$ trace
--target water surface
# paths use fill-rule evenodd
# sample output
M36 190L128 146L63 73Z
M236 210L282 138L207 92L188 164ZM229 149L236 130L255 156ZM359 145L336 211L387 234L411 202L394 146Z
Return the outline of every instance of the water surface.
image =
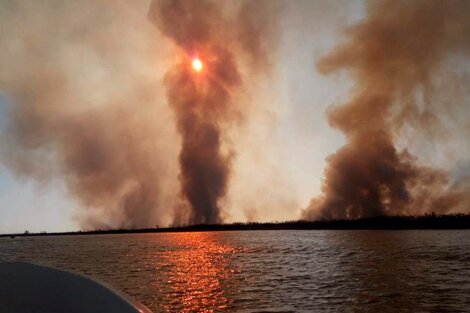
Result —
M0 238L0 261L13 260L24 260L71 270L95 277L129 294L156 312L395 312L470 312L470 231L326 231L317 231L253 231L140 234L14 238Z

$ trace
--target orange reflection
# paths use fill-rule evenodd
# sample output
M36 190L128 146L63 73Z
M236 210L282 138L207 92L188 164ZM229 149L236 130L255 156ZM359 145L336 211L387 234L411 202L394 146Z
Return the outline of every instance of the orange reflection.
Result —
M229 295L234 289L235 285L233 277L234 270L230 270L230 255L235 252L235 248L224 244L220 242L220 234L208 233L203 232L201 233L186 233L174 234L173 243L177 246L174 250L164 254L165 263L170 264L167 283L170 289L168 295L169 299L165 302L169 304L165 311L172 312L214 312L229 309L233 298Z

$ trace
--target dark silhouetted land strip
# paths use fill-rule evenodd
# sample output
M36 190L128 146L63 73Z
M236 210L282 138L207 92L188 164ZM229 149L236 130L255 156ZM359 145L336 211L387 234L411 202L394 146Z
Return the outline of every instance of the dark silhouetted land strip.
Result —
M393 230L416 229L470 229L470 214L440 215L430 214L422 216L388 216L374 217L346 220L292 221L280 222L258 223L208 224L176 227L132 229L98 230L88 231L66 232L47 233L43 232L39 233L1 234L0 237L33 236L81 235L114 234L141 233L187 232L210 231L232 231L255 230Z

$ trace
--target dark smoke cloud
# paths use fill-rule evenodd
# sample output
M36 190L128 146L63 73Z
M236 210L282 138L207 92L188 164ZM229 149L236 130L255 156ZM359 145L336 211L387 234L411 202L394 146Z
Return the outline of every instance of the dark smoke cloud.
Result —
M162 33L174 42L181 52L180 61L167 73L165 81L169 103L175 114L178 130L182 138L182 144L179 157L181 192L190 207L185 207L175 219L175 223L217 223L223 220L220 201L226 194L228 188L234 150L225 139L225 130L232 124L244 119L243 108L233 100L235 95L240 92L243 80L243 74L240 65L245 61L251 64L252 72L263 70L269 67L269 52L268 45L271 41L270 24L274 11L267 1L252 2L248 1L239 4L238 13L228 17L222 2L205 0L197 1L153 1L148 15ZM191 60L195 57L199 57L205 66L199 74L191 68Z
M448 174L442 170L423 165L406 150L400 151L395 142L403 125L419 128L436 129L429 135L436 135L439 131L439 116L433 114L430 103L436 94L433 79L445 80L445 77L437 77L446 60L458 56L468 57L470 52L470 2L457 0L442 1L438 0L408 1L385 0L369 2L366 19L346 31L346 41L320 60L317 65L320 72L327 74L339 70L348 70L355 82L354 90L349 101L328 111L328 118L331 125L345 133L347 143L334 154L328 157L321 197L314 198L303 214L303 218L311 219L326 218L351 218L389 214L413 214L432 211L442 212L469 209L464 207L466 189L450 185ZM422 100L418 101L417 94L422 94Z

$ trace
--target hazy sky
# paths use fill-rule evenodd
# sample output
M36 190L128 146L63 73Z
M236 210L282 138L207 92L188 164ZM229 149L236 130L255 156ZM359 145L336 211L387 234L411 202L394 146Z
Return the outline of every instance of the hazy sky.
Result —
M337 77L323 77L315 70L315 59L334 46L343 27L361 17L364 5L359 1L289 1L284 6L280 15L280 29L273 83L256 90L256 97L265 101L274 100L267 119L274 120L269 128L258 130L260 137L266 136L272 152L279 155L275 157L259 156L264 168L246 168L239 184L251 184L254 188L242 191L235 176L233 184L234 196L229 192L228 199L237 197L237 192L245 192L244 203L234 203L229 209L229 221L252 219L261 220L280 220L297 218L301 208L305 207L312 196L319 191L325 157L342 143L342 136L327 125L324 113L327 106L344 97L348 84ZM80 229L73 216L80 204L68 193L60 177L45 181L34 180L16 175L2 165L0 173L0 232ZM50 33L41 33L48 27L47 23L68 23L66 16L75 10L75 18L69 23L74 23L89 32L89 10L117 10L116 14L107 14L105 18L117 20L111 22L120 24L111 32L134 22L118 11L123 10L123 4L112 7L108 1L99 1L99 5L91 1L83 1L74 9L60 4L61 1L51 1L41 4L42 8L33 13L37 6L34 1L20 1L16 9L7 0L0 3L2 16L11 16L13 25L1 24L0 47L12 49L10 33L21 27L17 23L31 24L30 32L34 32L34 23L47 24L43 30L38 27L36 36L41 40L55 42ZM0 129L3 133L8 126L9 106L13 105L5 96L0 98ZM276 188L289 190L289 194L278 197L278 192L270 186L270 182L263 181L271 171L276 171L275 179L279 179ZM142 13L142 20L147 23L145 11L150 2L142 1L126 5L135 7L135 12ZM73 66L89 68L90 64L79 64L88 61L77 58ZM238 155L241 161L254 157L247 151ZM14 20L15 14L29 16L33 20ZM91 70L84 72L79 81L93 79L85 76L94 74ZM142 30L144 40L152 40L147 34L148 29ZM1 94L8 94L8 86L2 85ZM260 193L266 196L266 201L259 201ZM256 174L255 170L264 171L263 175ZM58 47L64 38L57 38ZM132 29L131 32L138 33L140 29ZM158 70L156 75L162 75L162 70ZM274 205L270 199L279 203ZM2 150L9 148L3 145ZM138 18L136 13L132 18ZM15 38L20 41L25 39Z
M343 135L329 127L325 117L325 111L328 106L344 99L351 84L345 76L321 76L315 68L316 59L330 50L340 39L341 29L359 19L364 15L362 1L286 1L280 15L279 43L274 66L273 77L268 84L260 83L253 97L255 101L271 102L256 113L267 125L248 125L243 134L253 132L259 140L266 142L265 152L254 149L247 141L241 140L234 167L234 176L226 198L227 221L260 220L264 221L293 219L298 218L300 210L306 207L311 197L319 193L326 156L336 150L343 142ZM148 1L79 1L72 7L60 3L64 1L43 1L39 10L36 1L15 1L16 7L8 0L1 0L0 5L0 19L4 19L0 29L1 65L13 58L17 62L28 63L30 54L23 51L18 56L12 57L13 52L8 50L23 44L21 40L55 41L45 31L51 27L68 27L67 23L73 24L76 29L84 28L83 34L76 32L74 40L79 43L82 36L94 31L90 25L103 13L102 19L113 25L108 31L123 43L123 47L114 47L115 51L105 51L110 55L127 55L118 59L129 62L124 68L132 68L134 72L129 75L141 75L144 62L133 58L131 48L135 46L160 50L156 55L155 82L161 84L168 58L169 43L157 37L157 44L144 42L153 40L153 27L147 19ZM43 180L15 174L5 166L0 165L0 232L80 230L76 215L83 205L70 195L60 175ZM85 93L93 89L95 102L106 95L105 91L101 96L90 84L95 81L98 89L101 83L100 74L121 77L124 73L100 73L100 60L80 55L80 45L59 45L71 34L64 31L63 38L57 38L57 45L49 47L55 58L63 58L79 77L75 77L76 84L82 85ZM0 129L3 137L8 126L7 117L13 104L7 100L14 84L6 76L11 70L0 77ZM86 109L86 104L81 104L79 99L72 99L74 106ZM0 147L4 152L12 148L3 140ZM164 93L158 100L165 106ZM37 23L43 27L34 34ZM147 68L142 76L149 75L151 69ZM96 11L95 16L88 16L91 11ZM14 79L21 79L21 73ZM44 168L52 167L44 163ZM67 18L73 13L73 19ZM138 24L139 14L142 20ZM39 74L36 79L43 79Z

